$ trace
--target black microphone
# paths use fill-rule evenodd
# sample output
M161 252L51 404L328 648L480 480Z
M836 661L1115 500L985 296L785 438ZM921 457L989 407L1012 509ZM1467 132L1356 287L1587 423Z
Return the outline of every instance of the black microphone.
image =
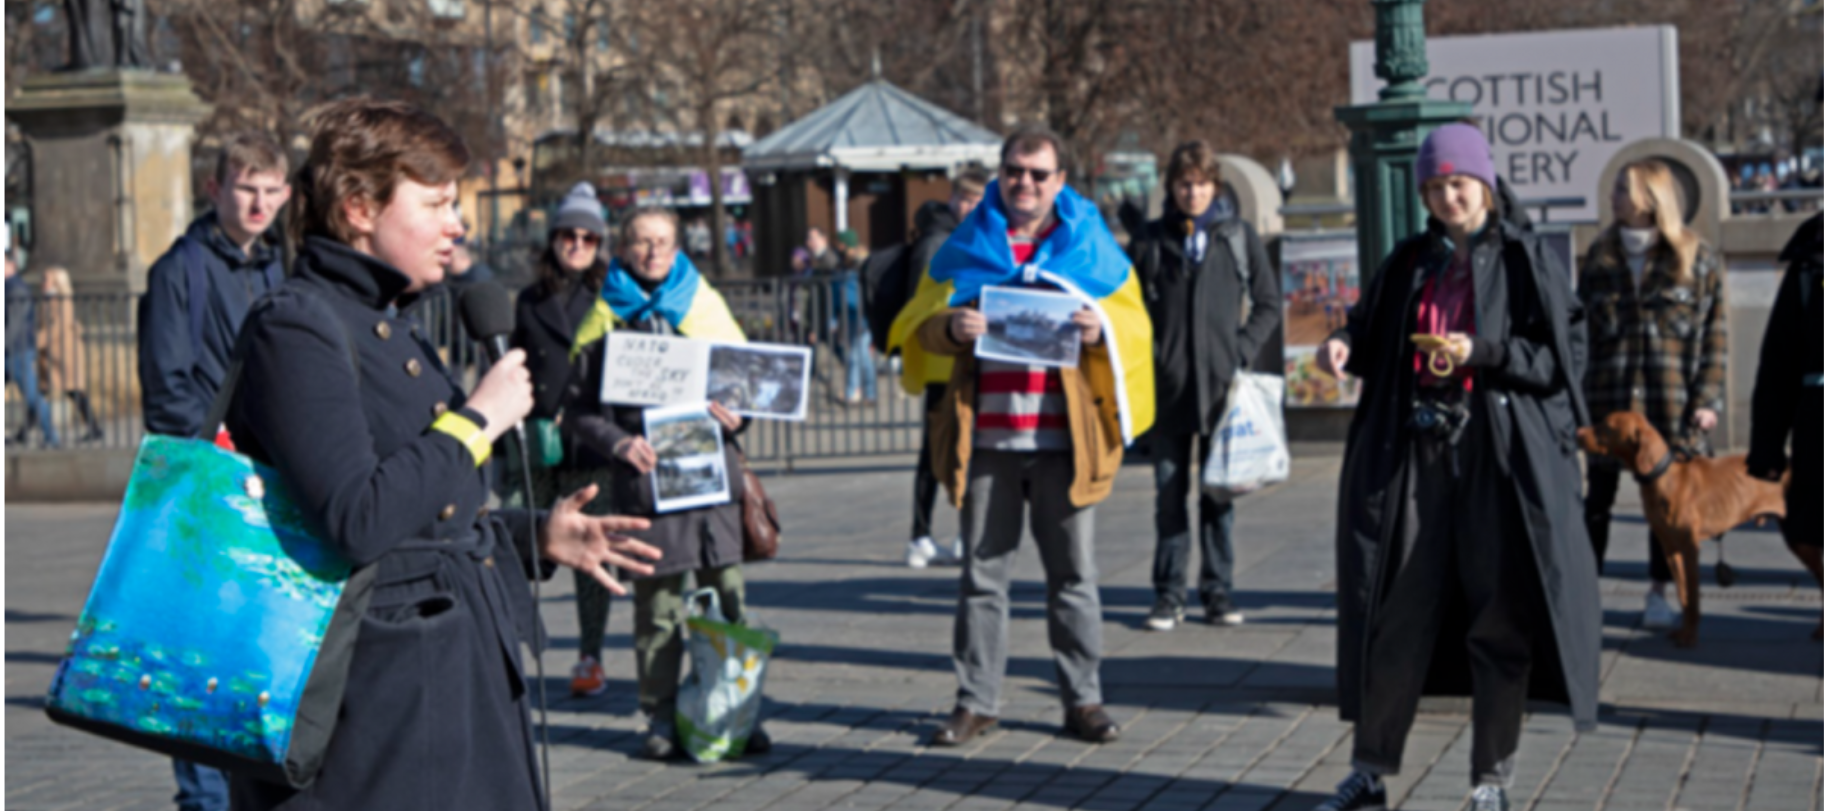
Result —
M514 326L514 314L510 294L500 285L491 281L474 284L462 294L459 304L461 318L465 329L483 348L491 365L498 362L510 349L509 338ZM510 442L517 443L518 448L510 448L510 452L523 453L525 446L523 423L515 422Z

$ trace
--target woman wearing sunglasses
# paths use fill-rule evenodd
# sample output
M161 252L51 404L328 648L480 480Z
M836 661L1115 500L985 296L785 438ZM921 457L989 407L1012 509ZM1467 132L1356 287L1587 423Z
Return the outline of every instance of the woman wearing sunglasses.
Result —
M570 190L553 217L546 249L537 262L537 280L519 294L512 345L526 351L526 364L534 385L534 407L528 418L528 440L531 444L535 506L547 505L559 493L573 492L592 483L599 486L597 497L584 508L589 515L605 515L609 513L610 461L581 445L561 439L555 425L573 370L568 355L578 327L590 312L609 269L601 249L608 230L596 190L589 182L579 182ZM575 578L579 627L578 660L572 671L570 690L574 697L595 696L607 689L602 662L603 641L611 600L609 592L580 571Z

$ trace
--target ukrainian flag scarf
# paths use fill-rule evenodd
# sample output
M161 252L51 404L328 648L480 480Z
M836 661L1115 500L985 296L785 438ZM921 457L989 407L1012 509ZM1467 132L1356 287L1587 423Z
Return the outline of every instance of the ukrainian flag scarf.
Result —
M977 300L984 286L1052 286L1079 299L1099 316L1108 351L1108 381L1091 380L1101 390L1114 389L1125 444L1151 426L1154 418L1151 324L1131 261L1116 242L1093 204L1068 187L1059 192L1053 208L1059 224L1038 246L1029 262L1016 267L1007 233L1008 223L997 180L985 190L982 203L959 225L923 272L917 292L897 317L889 334L889 347L902 349L902 389L918 395L928 383L944 383L950 378L952 359L927 354L914 336L921 324L936 314ZM1085 364L1086 373L1099 372Z
M600 297L579 327L569 354L573 362L589 344L602 339L619 324L634 324L651 317L662 318L684 337L725 342L745 343L745 337L720 294L707 284L688 257L680 250L667 278L652 292L646 291L618 257L612 261L604 281Z

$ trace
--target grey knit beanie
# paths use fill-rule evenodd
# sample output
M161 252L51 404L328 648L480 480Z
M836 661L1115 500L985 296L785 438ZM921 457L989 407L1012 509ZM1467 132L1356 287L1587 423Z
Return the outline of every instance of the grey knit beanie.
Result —
M586 181L577 183L567 194L558 208L550 229L553 232L575 229L587 230L599 237L606 237L607 227L601 211L601 205L593 185Z

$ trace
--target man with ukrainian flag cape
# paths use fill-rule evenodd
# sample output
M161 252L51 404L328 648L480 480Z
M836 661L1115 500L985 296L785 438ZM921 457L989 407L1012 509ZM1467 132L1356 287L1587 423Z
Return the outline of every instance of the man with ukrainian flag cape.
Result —
M561 419L561 430L580 448L610 461L612 485L598 499L618 513L651 518L651 529L631 533L663 552L651 576L633 581L635 621L634 637L639 708L649 721L641 756L659 761L676 756L687 738L701 745L708 732L677 723L676 707L684 654L682 633L686 619L686 576L699 588L714 588L730 622L741 622L745 604L742 573L741 460L732 440L742 420L715 402L707 406L724 430L724 462L731 492L730 502L658 514L651 475L659 459L645 435L644 408L604 404L601 400L607 334L618 329L723 342L746 342L725 301L677 247L678 222L670 210L642 207L623 223L619 252L604 278L600 299L578 329L573 350L572 382ZM749 753L764 751L770 744L765 732L757 726L744 745Z
M934 257L916 293L894 323L888 344L903 351L903 389L917 395L930 382L948 382L943 402L930 419L932 469L959 508L965 547L953 652L959 683L957 706L930 742L939 746L960 746L995 724L1007 655L1008 590L1023 523L1029 524L1046 571L1050 638L1060 684L1066 733L1096 744L1114 741L1120 730L1103 709L1100 685L1102 611L1094 561L1094 505L1110 494L1125 446L1153 423L1152 330L1137 277L1093 204L1065 186L1066 147L1059 135L1033 124L1016 131L1003 145L1000 178ZM1077 367L1051 368L974 357L974 342L987 328L975 305L985 287L1037 287L1070 295L1083 305L1072 319L1083 338Z

